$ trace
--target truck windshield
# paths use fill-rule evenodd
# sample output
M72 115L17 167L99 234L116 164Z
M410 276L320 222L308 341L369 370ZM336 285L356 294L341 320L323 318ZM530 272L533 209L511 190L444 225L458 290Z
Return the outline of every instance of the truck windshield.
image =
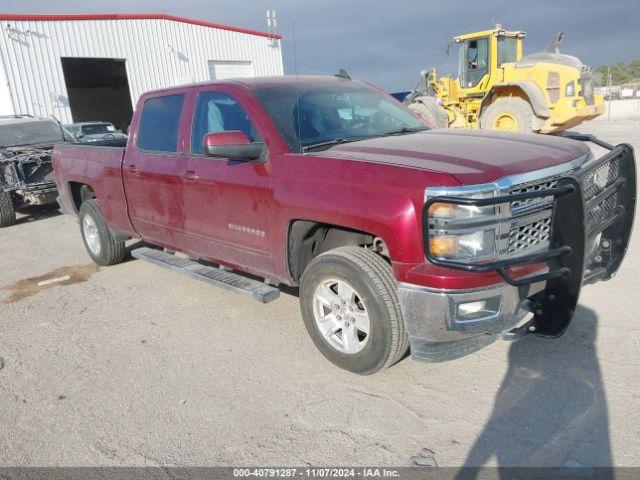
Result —
M101 134L114 133L117 131L113 125L104 123L106 124L100 124L82 125L82 133L85 135L90 135Z
M259 88L253 91L255 96L265 109L285 139L292 151L298 151L315 145L328 147L335 143L378 136L390 133L403 133L429 128L404 107L391 98L375 89L359 82L346 81L323 84L309 84L301 83L296 87L290 85Z
M33 145L48 145L64 141L64 139L61 128L56 122L49 120L40 120L26 121L18 119L14 121L8 121L3 118L0 122L0 148Z

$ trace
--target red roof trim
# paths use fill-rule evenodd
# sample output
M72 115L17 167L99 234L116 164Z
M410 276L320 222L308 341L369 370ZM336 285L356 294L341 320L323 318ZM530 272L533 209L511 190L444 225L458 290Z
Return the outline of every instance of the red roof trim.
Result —
M270 34L265 32L235 27L165 14L60 14L44 15L22 14L4 14L0 13L0 20L7 21L62 21L85 20L126 20L155 19L172 21L185 23L219 29L277 39L281 39L282 35Z

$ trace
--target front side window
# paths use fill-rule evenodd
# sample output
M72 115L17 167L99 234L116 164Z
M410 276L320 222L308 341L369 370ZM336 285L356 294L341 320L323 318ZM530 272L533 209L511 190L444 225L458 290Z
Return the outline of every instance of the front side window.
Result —
M488 54L488 38L479 38L481 39L468 40L463 43L460 52L460 83L463 88L468 88L476 86L480 81L488 72L488 63L489 59Z
M399 134L414 130L427 129L426 125L403 106L387 95L365 84L353 81L322 83L264 87L254 90L254 94L274 122L292 151L296 151L325 142L346 141L395 133Z
M204 136L209 133L214 133L234 130L244 132L248 138L250 142L261 142L262 138L247 114L238 101L226 93L218 92L203 92L198 95L194 114L192 130L191 152L195 154L204 154Z
M149 151L166 152L177 152L180 118L184 101L184 94L178 94L151 98L145 101L143 105L138 125L137 144L138 148Z
M515 37L499 36L497 40L498 56L498 67L505 63L515 63L517 54L517 40Z

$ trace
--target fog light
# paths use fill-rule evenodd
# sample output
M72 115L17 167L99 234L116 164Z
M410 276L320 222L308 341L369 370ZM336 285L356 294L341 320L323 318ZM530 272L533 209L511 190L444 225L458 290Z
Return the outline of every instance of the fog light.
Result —
M477 313L485 311L486 305L486 301L478 301L474 302L470 302L461 304L458 305L458 317L471 317L477 314Z
M456 318L463 321L466 320L471 320L496 315L500 310L501 297L493 297L488 299L461 303L457 304L456 309Z

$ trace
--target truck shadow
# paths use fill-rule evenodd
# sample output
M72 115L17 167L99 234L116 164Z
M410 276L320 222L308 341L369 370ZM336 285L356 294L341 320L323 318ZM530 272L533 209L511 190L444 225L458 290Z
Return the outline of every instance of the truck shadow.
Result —
M595 349L598 317L591 309L579 306L568 332L558 340L547 340L531 336L510 346L508 370L495 399L492 415L471 449L457 478L475 478L480 474L476 468L485 465L494 457L499 467L537 466L560 467L583 466L611 466L612 462L609 434L607 402Z
M54 204L50 205L42 206L27 206L19 208L16 212L17 214L16 225L27 223L37 220L44 219L61 215L61 213L58 206Z

